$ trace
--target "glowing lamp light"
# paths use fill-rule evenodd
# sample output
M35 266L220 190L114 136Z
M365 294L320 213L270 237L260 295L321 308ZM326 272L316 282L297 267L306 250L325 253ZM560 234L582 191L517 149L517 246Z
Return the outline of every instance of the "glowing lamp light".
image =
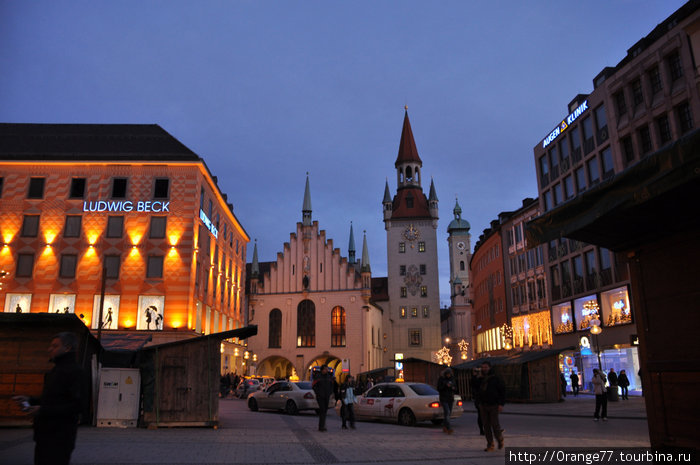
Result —
M179 236L175 235L171 235L170 237L169 235L169 240L171 247L175 247L177 244L179 240Z
M5 234L3 235L4 245L6 246L12 241L13 237L13 235L11 234Z
M45 238L46 240L47 246L50 246L53 242L56 236L56 233L50 232L45 234Z
M603 331L602 330L600 326L600 320L596 318L589 320L590 330L591 334L599 334Z
M244 354L244 359L247 360L249 359L250 355L248 351L245 351Z
M239 350L240 349L236 348L234 350L234 356L237 356L235 357L239 356Z
M127 319L123 321L123 325L125 328L129 328L134 326L134 322L132 320L128 319Z
M173 320L171 326L175 329L176 329L182 326L182 322L179 320Z
M130 236L132 243L133 246L137 246L140 242L142 238L142 235L132 234L134 235L130 235Z
M220 353L222 353L223 355L224 351L224 344L223 341L220 345Z

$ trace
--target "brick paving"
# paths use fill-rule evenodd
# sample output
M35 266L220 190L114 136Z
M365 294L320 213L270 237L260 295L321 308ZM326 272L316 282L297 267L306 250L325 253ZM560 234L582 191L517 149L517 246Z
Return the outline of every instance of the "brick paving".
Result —
M152 430L138 428L124 429L81 427L78 434L78 443L71 463L75 465L178 464L230 464L283 465L306 464L364 464L395 465L432 464L458 465L504 463L504 451L483 452L484 438L478 434L472 405L467 403L464 415L454 422L455 434L446 436L440 428L427 423L411 428L376 422L359 422L356 430L340 430L340 420L333 412L329 412L327 433L317 432L317 418L311 414L289 416L273 412L250 412L244 402L236 399L227 399L220 402L221 427L217 430L204 428L175 428ZM508 404L502 416L502 423L506 429L506 444L510 447L649 447L643 399L634 397L630 401L609 403L610 422L603 424L583 420L592 416L594 397L581 395L556 404ZM31 465L33 453L31 430L26 428L0 428L0 465Z

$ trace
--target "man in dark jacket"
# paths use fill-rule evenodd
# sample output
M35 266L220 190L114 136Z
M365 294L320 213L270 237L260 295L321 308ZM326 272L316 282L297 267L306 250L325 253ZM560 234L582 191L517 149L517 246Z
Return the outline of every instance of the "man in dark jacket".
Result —
M443 425L443 430L445 433L452 434L453 430L450 424L450 418L452 411L454 400L454 396L457 391L456 384L452 369L448 367L442 372L437 384L437 389L439 393L439 400L442 407L444 416Z
M330 374L327 366L323 365L319 374L318 373L312 383L312 388L314 391L319 408L319 422L318 427L319 431L326 431L326 417L331 394L337 399L338 397L338 386L334 377Z
M73 333L63 332L56 335L51 341L48 352L51 361L55 363L54 367L45 377L43 390L40 398L33 398L26 396L15 396L14 400L20 402L24 411L34 416L35 465L68 465L72 451L75 446L82 394L82 370L75 360L78 347L77 337Z
M494 451L494 446L493 439L496 438L498 442L498 448L502 449L504 445L503 430L500 425L499 420L499 415L505 403L505 388L502 380L493 373L490 362L486 361L481 364L481 370L482 378L480 382L478 394L481 415L487 441L487 446L485 451Z

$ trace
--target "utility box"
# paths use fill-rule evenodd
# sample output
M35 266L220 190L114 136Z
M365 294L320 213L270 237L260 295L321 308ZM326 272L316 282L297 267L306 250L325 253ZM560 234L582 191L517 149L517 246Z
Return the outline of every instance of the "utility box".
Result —
M99 394L97 413L97 427L136 427L139 414L140 384L140 373L138 369L115 368L103 368L100 373Z

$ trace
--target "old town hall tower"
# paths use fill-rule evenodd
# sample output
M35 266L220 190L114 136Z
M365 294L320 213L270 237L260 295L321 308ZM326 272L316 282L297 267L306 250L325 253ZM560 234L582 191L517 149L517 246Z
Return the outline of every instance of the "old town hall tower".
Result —
M434 353L442 347L440 324L438 255L437 251L438 201L432 179L428 197L424 193L422 187L422 162L419 156L406 110L398 153L395 165L397 176L397 190L392 200L387 180L383 201L383 214L387 238L389 308L384 311L385 328L390 328L388 345L393 350L385 354L387 366L394 360L413 357L425 360L434 360Z

